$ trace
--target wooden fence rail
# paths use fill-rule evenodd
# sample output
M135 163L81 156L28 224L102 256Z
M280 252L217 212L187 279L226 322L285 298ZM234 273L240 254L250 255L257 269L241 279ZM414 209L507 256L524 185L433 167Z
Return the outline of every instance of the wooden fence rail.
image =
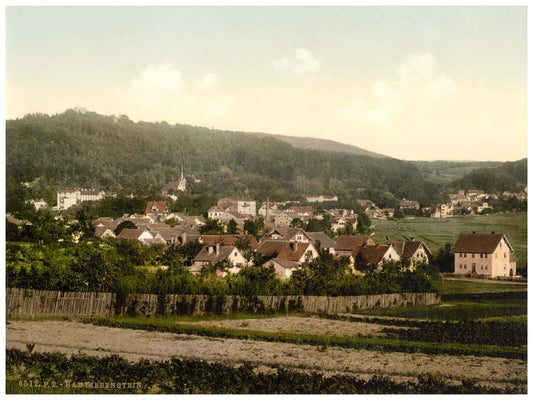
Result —
M298 311L308 312L343 313L378 307L388 307L414 305L428 305L440 303L440 295L436 293L404 293L339 297L317 296L225 296L132 294L122 295L114 293L84 292L67 292L12 288L6 288L6 313L8 318L25 317L35 318L40 317L104 317L118 315L200 315L208 313L256 312L258 313L275 311L279 312Z

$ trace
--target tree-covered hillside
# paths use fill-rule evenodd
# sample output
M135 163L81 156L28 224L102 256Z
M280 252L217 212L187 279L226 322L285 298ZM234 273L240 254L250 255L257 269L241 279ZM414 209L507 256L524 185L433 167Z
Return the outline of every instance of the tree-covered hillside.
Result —
M245 195L261 200L297 199L300 195L317 193L336 194L343 198L370 196L390 203L394 197L416 199L427 205L438 197L438 187L425 181L417 167L410 163L390 158L379 158L342 153L295 148L279 139L177 124L134 122L125 117L104 116L94 113L70 110L56 115L31 114L21 119L6 121L6 161L7 177L20 182L30 182L39 177L41 184L57 187L89 187L117 191L123 194L153 195L159 192L165 183L178 178L183 163L188 182L201 181L191 185L194 192L207 192L218 196Z

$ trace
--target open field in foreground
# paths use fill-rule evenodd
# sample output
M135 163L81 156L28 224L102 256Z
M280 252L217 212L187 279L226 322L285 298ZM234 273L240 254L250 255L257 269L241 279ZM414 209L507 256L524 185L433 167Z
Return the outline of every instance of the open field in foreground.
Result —
M319 373L327 377L346 375L359 379L372 380L373 376L399 383L416 382L421 375L435 379L445 385L476 385L506 393L527 391L527 372L525 328L525 299L499 301L507 304L508 310L515 309L514 319L497 317L500 313L488 303L487 321L496 319L496 325L479 326L469 322L463 322L459 329L482 329L486 336L473 335L474 343L469 343L466 335L462 343L454 339L453 330L459 325L446 322L425 322L421 320L357 315L317 316L273 316L269 318L249 318L245 316L217 318L180 317L172 318L114 318L90 321L44 320L13 320L6 326L7 349L27 350L30 345L34 353L59 352L67 355L108 356L114 354L134 363L142 359L165 361L173 358L214 362L230 367L251 365L256 374L262 372L277 373L283 369L306 374ZM476 304L457 303L431 307L445 309L451 307L475 310ZM11 389L20 376L7 374ZM517 330L509 337L505 333L516 323ZM432 385L429 391L447 392ZM385 384L382 390L394 390ZM104 323L110 326L99 326Z
M372 220L375 230L374 240L380 243L395 240L404 240L414 236L419 240L423 240L434 254L448 242L454 244L459 234L475 231L479 233L502 233L506 235L514 248L518 267L523 269L527 264L527 213L509 213L505 214L498 214L460 217L444 219L417 217L392 220Z

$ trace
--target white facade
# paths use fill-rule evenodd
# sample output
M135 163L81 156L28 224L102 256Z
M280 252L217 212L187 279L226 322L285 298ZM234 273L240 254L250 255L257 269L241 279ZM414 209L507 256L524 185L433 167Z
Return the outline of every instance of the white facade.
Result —
M455 273L464 275L469 274L483 275L489 277L508 276L512 276L516 275L516 262L511 260L512 250L506 241L503 237L498 244L497 249L492 253L455 253Z
M57 191L57 210L65 210L82 202L87 201L95 201L103 199L104 197L111 196L115 197L117 194L108 194L103 191L97 191L86 189L65 189Z

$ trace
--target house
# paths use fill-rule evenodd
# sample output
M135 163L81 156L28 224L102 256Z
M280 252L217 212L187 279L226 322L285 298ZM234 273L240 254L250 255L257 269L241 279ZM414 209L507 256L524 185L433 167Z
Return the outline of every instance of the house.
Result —
M155 238L148 230L140 229L133 229L125 228L119 233L118 238L122 239L133 240L137 240L145 244L151 243L149 242Z
M267 268L271 266L273 267L277 275L284 278L289 278L292 274L299 266L298 262L283 258L279 258L275 257L264 263L263 267Z
M217 204L217 208L223 211L227 211L234 212L247 216L257 216L256 207L256 203L254 200L248 199L223 198L218 200Z
M253 235L205 235L201 234L198 240L201 244L208 246L214 246L218 244L222 246L236 246L240 242L248 241L251 248L255 250L259 247L259 244Z
M347 226L351 225L354 231L356 230L358 222L358 218L356 214L350 217L348 216L339 217L337 218L335 217L331 219L331 228L333 232L337 232L340 229L346 229Z
M428 263L432 257L432 253L423 241L407 240L409 241L395 241L391 244L400 256L402 260L408 262L410 269L414 269L415 265Z
M334 195L306 195L305 198L307 202L320 202L318 203L327 202L333 202L338 201L338 196Z
M38 199L32 199L27 202L31 204L32 204L35 210L36 211L46 208L48 205L46 201L44 199L40 198Z
M395 209L393 208L383 208L382 211L384 216L387 217L393 217L395 212Z
M294 217L288 214L283 212L275 216L274 221L274 225L277 227L289 227L294 219Z
M353 251L350 257L350 263L353 267L354 272L363 272L376 269L379 270L385 262L397 262L401 261L401 257L393 246L389 244L382 245L361 245Z
M292 214L293 217L299 218L303 220L313 218L314 214L314 208L310 206L292 206L285 210L285 213Z
M465 195L464 190L459 190L457 194L449 194L447 195L452 205L462 205L463 202L465 202L469 201L469 198Z
M101 217L99 218L91 221L92 224L95 228L102 227L108 228L112 230L115 230L118 225L118 221L111 219L113 218L107 217Z
M356 199L356 202L365 210L370 207L375 207L375 203L368 199Z
M454 208L453 204L449 203L447 204L438 204L435 210L435 213L431 215L434 218L450 218L454 216Z
M113 230L107 227L103 226L97 226L99 227L95 227L95 237L102 238L108 238L106 237L116 238L116 236Z
M399 202L399 205L400 209L405 210L418 210L420 207L420 205L418 201L408 200L404 198Z
M516 260L513 255L514 251L509 241L505 235L493 233L489 234L482 234L473 232L472 234L461 233L451 251L455 254L455 274L466 275L476 275L488 277L511 276L516 275Z
M276 258L289 260L301 264L307 260L316 258L319 256L318 252L312 243L308 243L285 240L264 240L259 246L258 251L264 258Z
M353 251L361 246L366 245L377 245L370 236L352 235L341 235L337 240L335 250L335 254L338 256L348 256L352 255Z
M261 240L286 240L294 242L310 243L312 240L304 230L300 228L279 227L271 230L265 234Z
M221 262L226 260L233 266L227 271L231 274L235 274L239 272L242 267L247 265L247 261L239 249L234 246L225 246L218 244L213 245L205 245L199 253L194 259L193 264L190 268L190 270L193 274L197 274L204 266ZM225 276L228 272L217 272L217 275L221 276Z
M331 254L335 254L336 242L332 239L322 232L306 232L307 236L311 239L311 243L313 243L317 249L319 248Z
M169 212L167 205L167 202L148 202L145 211L145 215L151 217L155 221L165 220Z
M369 218L373 219L377 219L386 218L384 213L379 207L375 206L371 206L366 209L365 208L365 213Z
M226 223L233 219L237 222L243 222L246 216L235 211L230 211L221 209L217 206L213 206L208 211L208 218L211 219Z

